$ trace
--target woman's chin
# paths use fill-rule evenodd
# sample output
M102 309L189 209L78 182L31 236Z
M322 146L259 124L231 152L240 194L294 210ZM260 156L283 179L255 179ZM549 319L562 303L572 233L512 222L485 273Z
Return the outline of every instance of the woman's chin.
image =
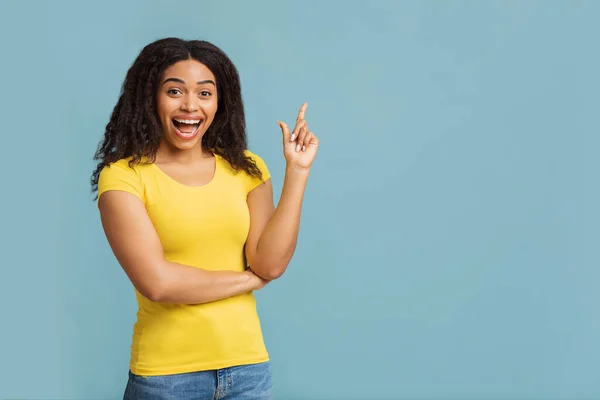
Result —
M195 149L199 147L201 141L202 135L197 133L192 140L188 139L181 139L179 135L173 134L168 136L170 137L165 137L163 141L167 146L173 150L179 150L183 151Z

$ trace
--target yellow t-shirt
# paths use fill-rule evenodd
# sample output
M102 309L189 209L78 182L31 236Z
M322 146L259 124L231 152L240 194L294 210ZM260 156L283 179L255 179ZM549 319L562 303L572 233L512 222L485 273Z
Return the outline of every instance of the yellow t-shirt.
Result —
M127 159L120 160L103 169L99 177L98 197L108 190L126 191L141 199L159 236L168 261L210 270L245 271L244 247L249 231L250 217L246 199L248 193L271 176L261 157L247 151L262 172L262 180L250 176L243 171L236 173L225 159L216 155L214 177L205 186L187 186L176 181L154 164L137 164L130 168ZM134 326L131 350L130 369L136 375L163 375L224 368L232 366L264 362L269 359L264 343L254 296L252 292L209 303L194 305L154 303L135 290L138 305L137 320Z

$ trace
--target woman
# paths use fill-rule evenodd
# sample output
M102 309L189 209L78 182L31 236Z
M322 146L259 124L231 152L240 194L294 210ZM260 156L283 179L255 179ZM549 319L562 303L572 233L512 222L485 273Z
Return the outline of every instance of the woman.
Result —
M302 106L292 133L284 122L280 122L286 166L283 188L278 207L274 207L270 174L263 160L248 150L240 82L236 68L222 51L210 43L169 38L151 43L143 49L129 70L96 157L99 162L91 178L93 190L97 190L102 225L114 254L135 288L138 310L132 341L129 377L124 399L272 399L272 384L269 358L264 344L253 293L284 273L296 247L303 196L310 169L318 148L318 139L308 129L305 118L306 104Z

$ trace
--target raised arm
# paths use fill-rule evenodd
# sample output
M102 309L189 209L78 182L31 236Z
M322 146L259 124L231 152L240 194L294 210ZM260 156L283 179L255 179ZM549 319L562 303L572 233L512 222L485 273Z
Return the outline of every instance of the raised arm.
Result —
M165 258L160 240L141 200L129 193L111 189L100 196L98 205L100 210L102 224L109 243L117 259L134 286L142 295L155 302L186 304L197 304L219 300L262 288L267 282L250 271L241 272L229 271L209 271L194 267L168 262Z
M286 168L282 192L277 208L274 208L272 184L270 180L254 189L248 194L247 201L250 212L250 231L246 245L246 257L252 271L269 281L280 277L285 271L295 251L297 243L302 205L305 189L311 165L314 160L319 144L317 137L309 131L304 117L307 105L305 103L301 108L297 119L295 128L291 135L289 129L285 123L279 122L283 135L284 155L286 159Z

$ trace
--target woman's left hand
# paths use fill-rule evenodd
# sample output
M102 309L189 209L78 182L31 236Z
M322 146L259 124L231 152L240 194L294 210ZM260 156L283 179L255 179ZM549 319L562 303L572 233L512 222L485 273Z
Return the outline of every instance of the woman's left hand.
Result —
M299 111L294 130L290 133L288 126L283 121L278 121L278 124L282 130L283 135L284 155L288 165L296 169L309 170L315 158L319 144L317 137L313 133L309 131L305 118L305 114L307 107L307 103L304 103Z

